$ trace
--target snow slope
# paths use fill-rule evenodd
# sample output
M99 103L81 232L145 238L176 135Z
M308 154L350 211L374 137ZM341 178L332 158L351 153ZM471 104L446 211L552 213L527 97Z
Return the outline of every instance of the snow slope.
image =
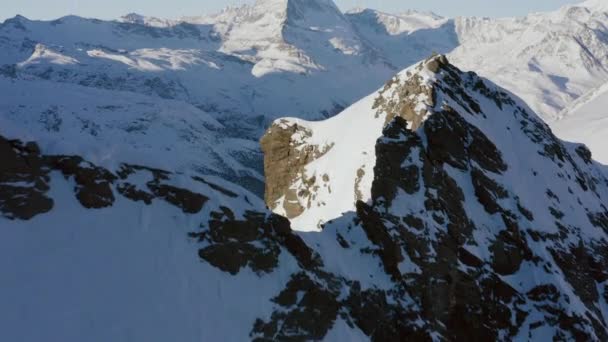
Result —
M422 59L429 57L432 53L447 53L458 46L458 38L456 34L453 21L435 14L412 11L399 14L391 14L371 9L360 9L347 12L347 16L359 33L388 59L393 65L405 67L415 63Z
M605 84L576 101L562 113L561 119L552 125L557 135L564 139L572 141L577 141L585 144L592 150L594 159L608 166L608 84Z

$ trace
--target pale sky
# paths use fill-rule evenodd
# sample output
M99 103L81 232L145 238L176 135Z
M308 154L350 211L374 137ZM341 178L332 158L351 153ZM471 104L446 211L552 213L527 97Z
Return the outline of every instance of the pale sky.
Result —
M235 5L254 2L252 0L104 0L0 0L0 21L20 14L32 19L54 19L70 14L103 19L114 19L131 12L164 18L175 18L183 16L192 16L215 12L228 5ZM489 16L493 17L502 16L517 16L526 14L531 12L553 10L565 4L580 2L580 0L334 0L344 10L356 7L367 7L392 12L397 12L409 9L432 11L445 16Z

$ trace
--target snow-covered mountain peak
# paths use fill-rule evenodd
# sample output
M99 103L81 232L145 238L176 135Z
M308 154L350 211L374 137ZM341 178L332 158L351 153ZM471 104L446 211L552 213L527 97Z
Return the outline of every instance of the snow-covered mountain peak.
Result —
M136 13L130 13L121 17L120 20L124 22L130 23L141 24L145 24L145 21L146 17L140 14Z
M296 15L299 10L299 12L312 11L317 11L330 10L340 12L333 0L258 0L254 3L254 7L259 7L270 11L277 10L296 11L294 12L288 12L289 15Z
M332 0L256 0L253 4L235 8L229 8L223 11L220 15L234 17L235 12L247 17L251 21L257 21L261 20L266 16L270 16L275 19L274 24L281 26L288 24L294 24L300 21L314 21L315 17L342 16L341 12Z
M422 12L411 10L398 14L393 14L366 8L360 8L354 10L348 11L347 14L351 19L361 25L367 26L371 29L380 32L385 32L390 35L410 34L418 30L425 29L435 29L446 23L448 19L442 17L430 12Z
M604 1L587 1L582 3L572 4L563 6L557 10L544 15L541 13L531 15L528 17L532 18L536 17L538 21L544 18L548 18L554 22L561 22L563 23L568 20L576 22L582 25L589 25L593 26L599 20L601 21L605 19L608 14L608 4ZM572 25L568 24L563 28L565 32L569 32L572 28Z
M436 55L401 72L390 80L383 88L363 99L336 116L321 122L310 122L298 119L279 119L271 127L262 140L262 148L265 154L266 186L266 202L276 213L291 218L294 228L307 231L318 229L326 222L348 211L354 210L356 201L366 201L371 198L376 158L375 146L385 127L397 117L403 118L409 130L416 131L432 116L449 108L476 116L503 115L507 112L527 107L511 99L507 93L472 73L464 73L449 63L444 55ZM334 132L343 131L346 126L348 131L338 136Z
M6 19L3 23L0 23L0 27L7 28L17 29L18 30L25 31L27 30L26 26L29 21L29 19L21 15L17 15L14 17Z

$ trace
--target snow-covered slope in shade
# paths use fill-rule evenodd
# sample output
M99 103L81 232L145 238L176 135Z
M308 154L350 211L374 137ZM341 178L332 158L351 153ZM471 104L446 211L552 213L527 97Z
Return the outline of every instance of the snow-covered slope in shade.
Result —
M296 261L281 253L282 271L264 279L251 270L243 272L236 283L231 276L202 261L197 254L207 244L204 239L187 238L190 233L195 234L211 219L211 212L226 212L219 208L230 208L233 219L240 219L247 211L263 207L256 198L242 194L238 188L218 178L193 178L139 165L121 164L119 158L112 161L121 168L113 172L75 156L47 154L55 147L32 143L26 145L0 137L0 152L3 162L0 168L0 269L4 275L0 297L3 340L36 341L50 337L63 341L118 341L217 340L238 341L247 339L256 318L272 309L269 300L288 281L290 272L297 269ZM32 321L39 321L37 329L28 329ZM210 251L208 259L217 260ZM274 249L275 257L282 252Z
M397 14L388 13L366 8L358 8L345 12L355 22L361 19L360 26L366 21L370 28L376 30L379 34L383 31L391 35L397 35L407 33L412 33L419 30L428 29L433 29L439 27L449 20L431 12L420 12L411 10Z
M115 161L126 161L186 174L220 176L230 181L239 183L258 194L262 194L263 180L261 165L256 162L256 157L259 153L257 144L250 140L232 137L227 128L215 120L210 114L184 102L162 99L138 94L65 84L58 87L56 83L44 80L14 80L0 77L0 91L3 95L0 105L0 124L6 137L34 140L44 144L50 153L85 155L89 160L112 170L116 169Z
M566 6L554 12L531 14L521 18L455 18L455 27L460 44L450 55L451 60L461 68L475 71L489 78L523 98L531 107L547 120L556 119L559 112L579 97L608 80L608 18L608 9L603 1L592 1Z
M594 159L608 166L608 84L606 84L582 97L561 113L561 118L552 125L557 135L564 139L585 143L593 153Z
M347 12L347 16L360 34L394 65L399 66L409 66L424 58L428 57L433 53L447 53L458 46L458 38L455 32L453 21L435 14L414 11L410 11L400 14L391 14L371 9L360 9Z
M120 21L125 23L136 24L154 27L165 28L179 24L180 22L176 20L165 19L161 19L156 17L149 17L145 16L135 13L130 13L120 17Z

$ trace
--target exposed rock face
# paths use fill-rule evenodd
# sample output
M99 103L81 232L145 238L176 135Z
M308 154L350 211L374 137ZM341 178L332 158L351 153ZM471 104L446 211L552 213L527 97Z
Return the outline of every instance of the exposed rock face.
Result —
M16 219L30 219L38 214L50 211L53 206L53 200L45 195L49 188L48 170L45 166L37 144L23 144L17 141L9 141L0 137L0 190L0 211L6 217Z
M307 206L309 209L316 190L316 176L309 178L304 171L304 167L327 152L332 146L319 146L305 144L306 139L312 137L312 132L308 129L297 124L291 124L286 121L280 121L272 125L261 140L261 146L265 156L264 161L266 184L265 201L270 209L277 210L289 218L294 218L303 213ZM302 186L293 186L297 183ZM300 198L305 199L300 202ZM325 178L326 182L330 180Z
M420 102L424 102L427 106L434 107L436 99L435 89L425 83L422 77L417 74L402 81L400 77L396 76L388 82L380 92L374 103L372 109L377 110L377 117L386 112L385 121L385 126L398 116L406 120L410 125L412 129L417 129L425 119L426 111L417 107ZM425 67L432 72L436 73L442 65L447 64L447 60L444 55L429 59L426 64L422 63L417 66L418 71Z
M37 144L33 142L25 144L17 140L9 141L0 135L0 152L3 162L0 168L0 212L7 218L27 220L50 211L53 207L54 199L47 197L51 171L58 171L66 178L73 179L75 184L74 191L75 196L82 206L88 209L99 209L111 207L115 200L115 191L134 201L142 201L149 205L155 199L160 199L182 209L184 213L194 214L201 211L208 197L168 184L171 179L171 173L141 166L123 164L117 174L88 162L78 156L66 156L42 155ZM128 177L138 173L149 173L152 179L146 185L145 190L129 182Z
M75 189L77 199L85 207L91 209L98 209L112 206L115 198L110 184L118 178L110 172L102 168L93 165L84 161L81 157L69 156L50 157L51 163L51 167L61 171L65 177L73 176L77 185Z

